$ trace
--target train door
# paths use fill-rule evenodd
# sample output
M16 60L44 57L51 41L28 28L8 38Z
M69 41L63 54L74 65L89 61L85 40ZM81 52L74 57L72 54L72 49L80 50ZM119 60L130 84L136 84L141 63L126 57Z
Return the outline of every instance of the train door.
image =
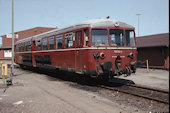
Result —
M77 31L76 34L76 45L75 43L76 47L76 49L75 53L76 51L75 56L75 66L76 72L82 72L82 58L81 53L82 53L80 49L83 45L82 36L82 31Z
M32 46L31 45L31 50L32 62L33 67L37 66L36 65L35 58L35 53L34 55L33 51L36 51L36 44L35 40L31 40Z

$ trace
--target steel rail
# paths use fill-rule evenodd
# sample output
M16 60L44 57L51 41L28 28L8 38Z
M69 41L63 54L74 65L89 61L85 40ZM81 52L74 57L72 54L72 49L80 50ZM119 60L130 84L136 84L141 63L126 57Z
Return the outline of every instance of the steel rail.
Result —
M137 87L138 88L151 90L159 92L168 93L170 92L167 90L160 89L146 86L142 85L133 84L120 82L115 81L111 81L111 83L109 80L109 84L114 84L115 83L124 85L133 87Z
M154 90L144 87L140 87L133 85L134 86L128 85L125 84L125 85L118 87L113 87L101 85L100 87L105 89L117 91L128 94L133 95L139 97L141 97L147 99L152 100L163 103L169 104L169 94L170 93L159 90L158 91Z
M158 89L146 86L139 85L135 84L125 84L128 86L139 88L144 89L151 90L159 92L166 93L168 94L170 92L168 90Z

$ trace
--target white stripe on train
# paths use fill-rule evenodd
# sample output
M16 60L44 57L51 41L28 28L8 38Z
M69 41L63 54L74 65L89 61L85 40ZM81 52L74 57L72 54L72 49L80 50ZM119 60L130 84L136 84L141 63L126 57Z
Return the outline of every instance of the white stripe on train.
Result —
M34 53L45 52L49 52L62 51L69 51L82 50L87 50L100 49L104 49L102 50L107 49L118 49L116 50L123 49L136 49L136 47L89 47L87 48L76 48L62 49L48 50L34 51L33 50L32 53ZM17 54L22 53L30 53L32 52L31 51L27 51L25 52L16 52Z

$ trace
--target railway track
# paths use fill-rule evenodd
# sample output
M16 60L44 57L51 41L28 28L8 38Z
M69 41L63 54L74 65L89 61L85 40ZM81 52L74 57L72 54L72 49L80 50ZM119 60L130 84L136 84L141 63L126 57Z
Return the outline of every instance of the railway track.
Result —
M103 88L116 91L132 95L143 98L150 100L156 101L162 103L169 104L169 91L160 90L147 87L140 86L132 84L132 85L130 84L116 83L110 83L112 84L112 85L111 85L109 86L102 85L99 87ZM116 86L112 87L112 86L114 84L115 84L119 87L114 87Z

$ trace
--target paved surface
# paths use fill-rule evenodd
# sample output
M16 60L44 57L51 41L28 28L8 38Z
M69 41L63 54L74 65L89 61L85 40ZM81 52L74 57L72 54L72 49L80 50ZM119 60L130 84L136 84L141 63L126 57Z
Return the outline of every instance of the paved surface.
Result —
M70 87L70 86L62 81L55 80L54 78L51 78L43 74L42 75L37 73L29 72L22 71L21 69L16 69L17 76L14 76L13 80L14 84L14 85L6 89L4 93L4 88L0 88L0 113L95 113L126 113L126 111L122 108L121 108L115 103L109 100L94 94L91 92L85 91L78 89Z
M141 106L138 101L133 102L129 97L122 97L119 93L111 94L116 98L110 99L104 97L92 92L84 90L71 87L67 83L67 81L63 81L50 77L46 75L20 69L15 69L15 74L18 75L13 77L13 85L6 89L2 84L2 79L0 79L0 113L132 113L136 112L139 113L143 113L148 112L149 106L155 106L151 104L146 108L139 109L134 106L131 106L132 102L134 105L139 104ZM122 80L127 80L135 82L136 84L140 84L148 86L157 87L164 89L169 89L169 72L162 70L150 70L150 72L146 72L146 69L138 69L136 74L125 78L119 77L124 79ZM123 101L119 101L123 98ZM130 105L129 105L130 101L132 101ZM105 92L102 93L105 94ZM115 96L114 95L119 95Z
M136 72L136 74L132 74L131 76L125 77L118 77L120 78L133 81L136 84L148 87L157 88L155 89L160 89L164 90L169 91L169 71L166 70L150 69L148 73L146 69L147 68L138 68Z

